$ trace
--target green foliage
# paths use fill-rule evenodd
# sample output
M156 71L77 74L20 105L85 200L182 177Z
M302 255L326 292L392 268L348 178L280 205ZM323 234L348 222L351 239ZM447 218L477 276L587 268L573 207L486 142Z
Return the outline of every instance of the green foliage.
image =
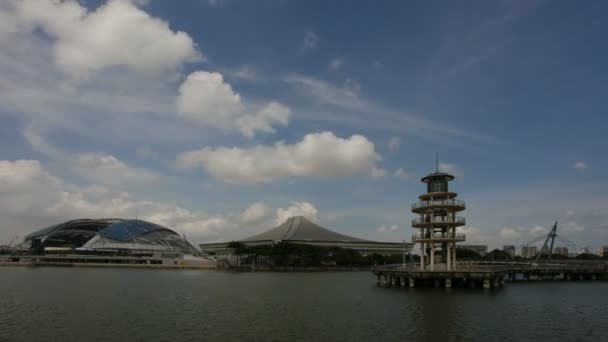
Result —
M389 256L376 254L363 256L356 250L347 248L315 246L304 244L298 244L286 242L280 242L273 245L268 245L245 247L239 249L241 254L250 255L266 256L270 258L273 264L280 266L315 266L326 265L349 266L362 266L376 264L402 263L402 255L398 254ZM232 243L227 246L236 250L241 247ZM405 260L410 261L409 257Z
M239 255L245 254L246 250L247 249L245 245L240 242L236 241L232 241L226 246L234 251L234 254Z
M511 256L506 252L498 249L494 249L486 255L486 259L488 260L499 261L508 261L512 260Z
M468 249L460 248L456 248L456 259L459 260L482 260L483 258L480 254Z
M585 253L583 253L576 256L575 259L582 260L596 260L601 259L601 257L593 254Z

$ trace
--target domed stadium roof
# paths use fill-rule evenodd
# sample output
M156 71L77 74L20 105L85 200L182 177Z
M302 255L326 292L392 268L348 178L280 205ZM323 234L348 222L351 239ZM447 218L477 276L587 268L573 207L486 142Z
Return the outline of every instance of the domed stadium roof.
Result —
M152 250L178 249L184 252L196 250L193 246L171 229L149 222L141 220L126 220L114 218L108 219L80 219L68 221L39 230L26 236L23 242L19 247L24 250L32 247L32 241L37 239L45 247L55 247L97 249L129 249Z
M271 229L259 234L237 241L249 246L272 245L279 242L283 242L328 247L335 247L355 249L365 254L370 253L378 253L387 254L402 253L404 249L411 250L413 244L409 243L395 242L380 242L363 239L341 234L320 226L314 223L302 216L295 216L288 219L283 223ZM199 245L201 250L207 252L212 252L220 255L234 253L229 246L230 242L215 242L213 243L204 243Z
M292 240L297 241L313 241L336 242L371 242L371 241L353 237L337 233L322 227L310 221L302 216L296 216L288 219L288 220L276 227L260 234L241 240L239 241L243 242L269 240L278 241L288 241Z

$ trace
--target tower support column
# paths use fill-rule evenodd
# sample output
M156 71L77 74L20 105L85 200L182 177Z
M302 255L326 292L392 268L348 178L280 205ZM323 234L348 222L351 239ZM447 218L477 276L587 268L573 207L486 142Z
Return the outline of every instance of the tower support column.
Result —
M434 242L431 242L430 245L431 249L430 254L430 270L433 271L434 271L434 250L435 252L434 246Z
M424 270L424 265L425 259L424 261L425 256L424 247L424 243L420 243L421 247L420 264L420 269L421 271Z
M451 242L448 242L446 245L447 250L445 254L446 254L447 258L446 266L446 270L449 271L451 270L451 254L452 246Z

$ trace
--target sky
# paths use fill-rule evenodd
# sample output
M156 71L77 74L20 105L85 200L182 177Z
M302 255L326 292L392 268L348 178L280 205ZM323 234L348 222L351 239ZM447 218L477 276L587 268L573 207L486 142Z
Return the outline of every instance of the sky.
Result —
M411 241L411 206L426 189L420 178L435 170L435 153L439 154L439 169L457 176L450 186L467 203L465 228L468 243L502 248L504 244L520 245L545 233L559 220L558 233L580 246L608 246L607 110L608 106L607 2L531 1L202 1L66 1L0 0L0 244L67 219L109 217L140 218L164 225L199 243L242 239L269 228L291 216L301 215L341 233L382 241Z

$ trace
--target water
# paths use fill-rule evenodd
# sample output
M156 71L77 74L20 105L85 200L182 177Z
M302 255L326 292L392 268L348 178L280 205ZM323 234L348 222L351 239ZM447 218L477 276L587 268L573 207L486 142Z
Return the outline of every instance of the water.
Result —
M535 282L508 284L501 290L461 289L415 289L409 290L376 288L374 276L367 272L345 273L239 273L187 270L166 270L0 267L0 341L305 341L497 341L518 340L555 341L608 341L608 282Z

